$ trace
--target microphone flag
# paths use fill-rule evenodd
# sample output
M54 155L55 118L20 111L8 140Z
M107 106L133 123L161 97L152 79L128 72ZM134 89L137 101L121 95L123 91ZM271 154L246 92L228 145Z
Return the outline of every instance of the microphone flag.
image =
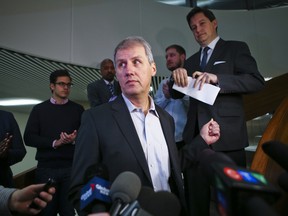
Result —
M91 203L95 200L99 200L107 203L111 203L111 199L109 195L111 183L110 182L98 177L94 177L81 189L80 208L82 210Z
M279 190L275 186L268 182L266 178L261 174L255 171L248 170L237 166L233 166L219 163L216 163L211 166L214 168L216 201L218 209L220 215L233 215L240 216L246 201L254 196L260 197L267 202L271 204L275 202L279 198L281 194Z

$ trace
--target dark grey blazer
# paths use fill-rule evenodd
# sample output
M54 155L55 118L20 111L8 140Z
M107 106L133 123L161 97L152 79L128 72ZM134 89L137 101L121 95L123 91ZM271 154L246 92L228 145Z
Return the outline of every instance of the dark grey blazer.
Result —
M99 80L97 80L87 85L87 94L89 102L91 107L94 107L100 105L104 103L107 103L112 96L107 85L106 84L103 78ZM115 95L117 95L121 94L121 89L118 81L114 80L114 91Z
M212 118L218 122L220 126L221 134L220 139L211 147L217 151L229 151L238 150L248 146L248 139L246 126L245 115L243 107L242 94L254 92L261 90L264 86L264 80L258 70L255 59L251 55L250 51L246 43L237 41L225 41L220 39L217 43L204 71L211 73L216 74L219 82L220 92L213 106L203 103L191 98L189 107L187 124L184 130L184 139L186 143L191 143L193 138L198 132L200 128ZM200 49L199 51L187 59L184 66L187 70L189 76L196 71L201 71L200 66ZM184 97L175 91L172 91L174 98ZM195 127L197 122L197 129Z
M131 117L127 107L122 96L118 96L116 100L85 111L82 116L81 126L78 133L71 178L70 198L76 207L79 202L79 194L76 193L86 184L84 174L89 166L100 162L107 165L110 179L112 183L120 173L126 171L131 171L138 175L141 180L143 186L147 186L152 187L152 182L148 167L143 150ZM185 205L184 190L181 175L180 161L179 161L177 149L174 139L174 122L172 117L166 112L157 106L156 109L159 115L161 124L168 147L170 157L171 177L170 182L171 190L178 195L183 205Z

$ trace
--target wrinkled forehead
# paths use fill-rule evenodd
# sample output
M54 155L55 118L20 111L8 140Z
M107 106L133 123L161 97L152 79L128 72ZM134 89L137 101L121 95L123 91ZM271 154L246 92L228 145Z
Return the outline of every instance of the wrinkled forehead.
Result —
M126 60L136 58L142 57L143 58L147 58L144 47L140 44L133 44L133 45L121 48L122 49L118 49L118 51L116 53L115 60L116 62L122 60Z

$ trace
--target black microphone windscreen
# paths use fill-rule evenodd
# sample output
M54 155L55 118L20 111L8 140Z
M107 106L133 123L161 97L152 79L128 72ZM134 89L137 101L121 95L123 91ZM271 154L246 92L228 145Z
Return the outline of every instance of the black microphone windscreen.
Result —
M257 215L266 216L279 216L272 207L265 202L262 198L255 196L246 200L245 204L241 210L242 212L237 215L254 216L259 216Z
M156 215L152 215L146 211L140 208L135 215L136 216L154 216Z
M137 200L135 200L135 201L129 204L122 209L119 215L124 216L152 216L151 214L146 211L142 208Z
M179 199L174 194L167 191L159 191L155 193L153 193L151 197L150 195L149 201L145 207L141 205L141 207L149 213L155 216L176 216L180 215L181 209L181 205Z
M113 201L116 199L119 199L126 203L128 203L135 200L137 197L141 188L141 182L138 176L134 173L129 171L125 171L118 175L114 182L112 184L110 190L110 195Z
M288 172L285 172L281 174L278 179L278 183L281 188L287 192L288 192Z
M146 209L147 206L149 202L150 198L151 197L152 197L155 192L154 191L151 187L143 186L142 187L137 198L137 199L139 203L142 208Z
M272 184L268 182L264 175L255 171L248 170L242 167L235 166L218 163L213 165L215 173L215 184L214 188L216 201L216 205L221 215L233 215L237 216L242 215L247 215L241 213L243 207L247 202L250 198L256 196L264 200L270 204L274 203L278 199L281 194L279 189Z
M288 171L288 145L286 145L278 141L271 141L264 143L262 146L263 151L270 157L275 161L283 168L287 171Z
M229 157L223 153L221 152L215 152L214 150L210 149L206 149L201 152L200 157L199 166L203 174L207 177L209 181L212 185L214 184L215 172L212 166L211 165L218 163L229 165L236 165L236 163Z

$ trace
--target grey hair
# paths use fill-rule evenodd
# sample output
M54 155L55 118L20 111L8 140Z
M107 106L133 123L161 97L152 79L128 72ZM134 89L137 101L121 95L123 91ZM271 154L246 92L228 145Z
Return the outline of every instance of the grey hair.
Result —
M150 64L154 63L154 60L151 47L149 43L141 37L139 36L130 36L121 41L116 47L114 51L114 62L116 65L116 55L119 50L126 49L132 46L139 45L143 46L145 50L145 53L148 59L148 61Z

